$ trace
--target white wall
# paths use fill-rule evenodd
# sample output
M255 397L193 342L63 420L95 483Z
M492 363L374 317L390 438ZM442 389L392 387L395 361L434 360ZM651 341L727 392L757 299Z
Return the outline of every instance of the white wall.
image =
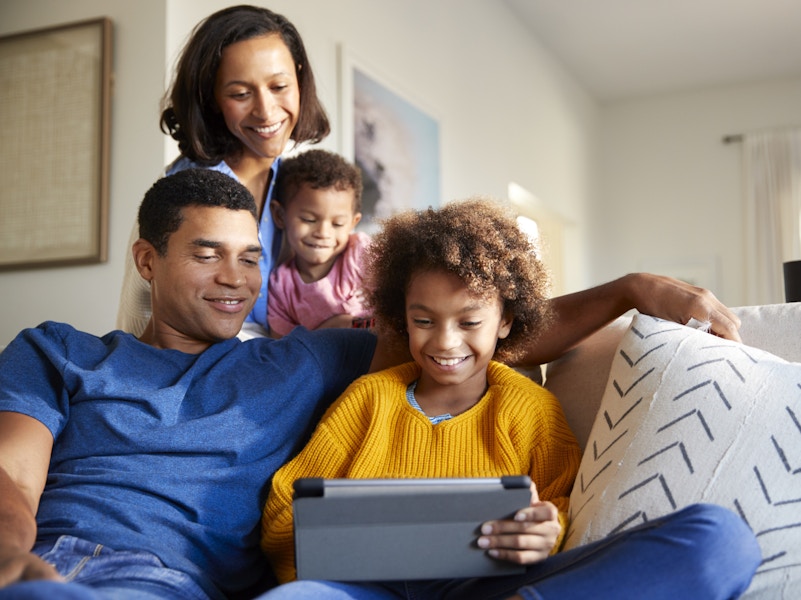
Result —
M157 127L157 101L163 90L164 70L164 3L159 0L116 1L100 0L4 0L0 5L0 34L4 34L105 16L112 18L114 29L113 67L115 75L112 108L109 261L100 265L0 272L0 296L3 300L0 321L0 347L8 343L20 329L48 320L65 321L85 330L101 334L113 327L122 277L125 248L140 199L148 184L158 176L163 161L162 136Z
M591 246L595 251L591 258L592 283L602 282L623 272L649 270L679 275L700 276L699 282L712 289L721 300L732 306L745 304L743 199L740 160L740 144L722 144L724 135L740 134L767 128L801 124L801 78L703 90L615 103L601 108L600 199L593 209Z
M585 286L586 214L597 186L594 176L598 115L596 104L556 64L501 3L478 0L337 0L275 0L263 4L290 17L304 37L318 80L320 94L332 118L335 130L322 146L339 151L337 44L345 42L349 51L399 90L431 111L440 120L443 200L483 193L504 197L510 180L522 185L575 224L568 260L572 274L566 285L573 290ZM191 27L204 16L232 2L209 0L4 0L0 5L0 34L105 15L115 23L115 93L112 104L110 261L104 265L0 273L0 292L5 302L0 326L0 347L22 328L49 319L65 321L97 334L113 328L128 237L140 199L175 149L158 130L158 103L164 89L166 74Z

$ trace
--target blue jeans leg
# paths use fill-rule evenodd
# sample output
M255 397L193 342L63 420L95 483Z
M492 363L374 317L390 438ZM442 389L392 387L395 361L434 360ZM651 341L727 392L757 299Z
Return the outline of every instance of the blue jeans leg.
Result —
M359 582L348 583L344 582L305 580L298 580L276 587L260 596L255 600L393 600L406 597L393 590L394 584L387 585L381 583Z
M221 595L207 593L191 578L182 572L167 568L156 556L145 552L115 551L97 544L69 536L63 536L54 543L40 544L33 551L50 564L65 578L67 582L37 581L22 582L0 589L0 600L50 600L54 598L72 600L200 600L222 599Z
M526 600L582 600L587 598L617 600L665 600L684 599L725 600L737 598L746 590L761 560L760 548L752 532L741 518L731 511L720 506L701 504L691 506L665 517L590 544L561 553L528 568L524 575L466 581L446 597L451 598L506 598L518 593Z

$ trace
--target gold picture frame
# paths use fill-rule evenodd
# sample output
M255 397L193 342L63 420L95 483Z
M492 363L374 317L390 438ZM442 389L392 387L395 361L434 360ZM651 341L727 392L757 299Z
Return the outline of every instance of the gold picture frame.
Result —
M0 37L0 129L3 141L0 150L0 270L99 263L107 261L108 223L112 25L109 18L95 19Z

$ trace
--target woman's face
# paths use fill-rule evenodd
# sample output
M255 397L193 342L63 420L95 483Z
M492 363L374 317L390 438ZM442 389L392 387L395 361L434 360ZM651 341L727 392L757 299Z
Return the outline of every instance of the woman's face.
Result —
M289 50L278 33L245 40L229 45L223 50L215 86L215 99L230 132L242 142L244 154L271 162L283 153L298 119L300 102L300 92L295 65Z

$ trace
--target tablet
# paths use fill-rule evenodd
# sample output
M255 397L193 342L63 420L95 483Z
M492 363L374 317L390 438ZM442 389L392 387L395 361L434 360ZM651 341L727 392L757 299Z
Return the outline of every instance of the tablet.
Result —
M524 571L524 566L491 558L476 545L480 524L489 520L508 518L530 504L530 478L526 476L505 476L498 478L401 479L330 479L308 478L296 480L293 502L297 575L299 579L319 579L345 581L367 581L465 578L516 574Z

